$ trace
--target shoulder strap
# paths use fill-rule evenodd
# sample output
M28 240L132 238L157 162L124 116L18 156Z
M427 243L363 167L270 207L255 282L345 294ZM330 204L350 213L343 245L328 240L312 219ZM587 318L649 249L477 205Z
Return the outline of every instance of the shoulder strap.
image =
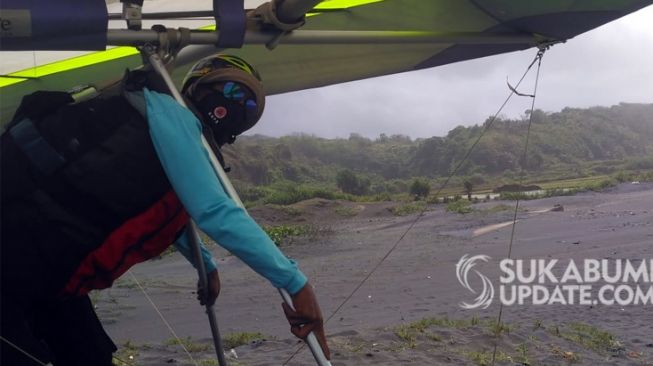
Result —
M29 160L43 175L47 176L54 172L66 162L63 156L45 140L29 118L25 118L15 124L9 129L9 133L20 150L26 155Z
M37 92L24 96L11 122L7 127L7 131L26 118L35 121L40 120L48 114L54 113L61 107L74 102L73 98L69 93L61 91L37 91Z
M43 138L34 121L39 121L49 114L56 113L59 108L74 102L70 94L66 92L56 91L38 91L24 97L13 118L7 127L6 131L11 138L15 141L16 145L27 157L32 164L43 174L47 176L63 165L65 160L50 143Z

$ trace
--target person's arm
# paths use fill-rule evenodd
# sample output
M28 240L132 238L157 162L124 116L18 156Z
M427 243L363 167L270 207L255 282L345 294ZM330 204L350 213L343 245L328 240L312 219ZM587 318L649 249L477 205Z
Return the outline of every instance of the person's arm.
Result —
M182 235L174 244L175 248L193 265L193 267L197 268L197 264L195 259L192 253L188 239L186 235ZM201 240L199 239L200 249L207 274L208 273L218 268L215 263L212 255Z
M247 213L230 199L224 191L210 163L207 153L201 143L201 124L190 111L180 106L169 96L155 93L145 90L148 120L150 124L150 133L159 158L174 190L187 211L201 230L248 265L278 288L284 288L292 294L298 293L308 281L294 261L287 258Z
M270 281L276 288L284 288L292 295L295 306L295 311L282 304L293 334L303 339L313 330L328 360L330 353L324 331L322 315L314 293L306 277L298 268L295 262L285 257L268 236L243 209L239 207L225 193L210 163L208 154L201 144L201 125L192 113L178 104L171 97L145 91L150 132L155 148L170 182L182 203L199 228L261 275ZM212 272L217 276L217 271Z
M211 253L208 250L202 240L198 237L198 241L202 259L204 263L208 281L207 292L205 293L201 285L201 281L198 281L197 288L197 298L201 305L213 305L219 294L220 290L220 281L216 265ZM189 239L187 235L189 233L184 233L174 244L178 251L197 269L197 263L190 247Z

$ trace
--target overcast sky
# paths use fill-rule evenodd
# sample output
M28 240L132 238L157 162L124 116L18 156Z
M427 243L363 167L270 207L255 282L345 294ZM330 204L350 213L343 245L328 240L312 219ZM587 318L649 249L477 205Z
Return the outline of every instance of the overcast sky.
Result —
M381 134L405 134L415 138L445 135L454 126L481 123L489 116L494 114L509 93L506 83L506 77L515 84L535 55L536 49L531 49L428 69L268 97L264 117L250 133L278 136L301 132L326 137L348 137L352 131L372 138ZM653 5L553 47L546 53L542 65L536 107L546 111L558 111L565 107L609 106L623 102L653 103ZM513 97L503 114L508 117L520 117L530 106L530 99ZM532 92L534 77L523 82L520 92Z

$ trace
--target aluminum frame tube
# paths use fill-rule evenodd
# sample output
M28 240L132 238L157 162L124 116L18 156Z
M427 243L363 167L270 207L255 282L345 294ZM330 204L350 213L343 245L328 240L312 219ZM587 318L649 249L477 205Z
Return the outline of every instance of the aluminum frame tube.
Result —
M141 20L160 20L190 18L202 18L213 19L213 11L208 11L189 11L167 12L159 12L141 13ZM108 14L108 20L123 20L121 13L112 13Z
M288 23L294 23L298 21L302 18L323 0L271 0L276 2L276 13L277 17L281 22Z
M312 332L307 336L306 341L312 353L314 358L319 366L331 366L331 364L322 351L321 347L314 333ZM284 289L278 289L285 303L294 311L295 309L292 299L289 293Z
M187 226L186 232L192 252L196 262L197 269L200 285L205 293L203 294L207 299L208 285L208 279L201 252L197 229L194 222L190 220ZM144 52L155 71L161 76L173 97L179 104L187 108L186 103L174 84L159 55L145 45ZM227 366L227 362L225 357L216 317L213 305L206 304L206 308L217 358L220 366ZM206 139L202 139L202 143L206 143ZM205 148L209 147L207 143ZM206 151L212 151L210 148Z
M309 30L297 30L282 36L280 42L284 44L454 44L524 44L535 45L542 42L532 35L521 33L498 33L448 32L410 31L331 31ZM159 41L161 34L151 30L134 31L130 30L109 30L107 36L109 45L122 46L129 46ZM218 36L216 31L195 31L190 32L190 44L201 44L212 45L217 42ZM279 35L265 32L247 31L245 38L245 44L266 44L275 39Z

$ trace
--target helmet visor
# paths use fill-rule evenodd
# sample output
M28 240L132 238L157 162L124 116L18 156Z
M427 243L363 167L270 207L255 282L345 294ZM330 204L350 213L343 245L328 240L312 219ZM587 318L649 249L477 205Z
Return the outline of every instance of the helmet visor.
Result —
M254 93L248 88L240 83L231 81L208 84L202 84L193 97L193 103L205 123L210 126L216 140L220 145L233 142L237 136L254 126L258 119L257 111L258 109Z

